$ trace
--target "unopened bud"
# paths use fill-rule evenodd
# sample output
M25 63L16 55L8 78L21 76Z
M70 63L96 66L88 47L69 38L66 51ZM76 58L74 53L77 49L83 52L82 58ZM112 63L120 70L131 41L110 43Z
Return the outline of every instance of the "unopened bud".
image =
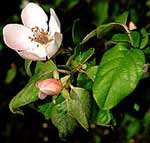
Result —
M131 21L129 23L129 30L131 31L137 29L136 25Z
M42 80L37 82L36 85L37 88L39 88L39 98L42 99L46 98L47 95L55 95L60 93L62 89L62 84L59 80L52 78L50 79Z

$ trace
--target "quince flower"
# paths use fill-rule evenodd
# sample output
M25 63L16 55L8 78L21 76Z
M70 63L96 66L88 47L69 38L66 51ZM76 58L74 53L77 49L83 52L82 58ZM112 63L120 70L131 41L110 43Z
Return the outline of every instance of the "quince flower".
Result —
M50 10L50 19L48 23L48 18L46 14L43 10L38 4L32 3L28 3L22 11L21 13L21 17L23 24L7 24L3 29L3 36L5 44L10 48L16 51L21 57L35 61L38 60L44 60L49 59L56 54L61 44L62 40L62 35L60 32L60 23L58 18L55 12L51 7Z
M53 78L49 78L51 79L41 80L36 83L36 86L39 90L39 95L38 95L40 99L44 99L48 96L46 95L51 95L51 96L59 94L61 92L62 88L63 87L61 82L59 82L61 81Z

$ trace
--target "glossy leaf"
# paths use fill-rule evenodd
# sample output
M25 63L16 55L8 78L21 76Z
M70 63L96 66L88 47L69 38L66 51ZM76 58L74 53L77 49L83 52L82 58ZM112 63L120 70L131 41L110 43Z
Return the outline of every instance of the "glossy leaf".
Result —
M130 43L131 42L127 34L118 33L118 34L113 35L112 40L112 41L119 42L125 42Z
M35 73L31 78L25 87L14 97L13 98L10 102L9 107L11 111L11 112L16 113L24 114L23 113L19 108L20 108L20 107L28 104L34 101L38 100L38 92L39 92L35 85L38 80L46 79L52 77L52 72L57 69L56 68L55 64L51 61L49 61L44 63L42 62L37 62L36 68L35 69Z
M117 105L117 104L132 92L136 87L143 74L143 66L145 63L145 57L142 51L138 49L129 49L128 45L127 45L120 43L115 46L106 52L103 56L99 66L98 69L93 87L93 92L94 98L98 106L102 109L110 109Z
M135 47L139 47L140 41L140 35L137 31L133 31L132 33L131 31L131 35L133 40L132 43L133 41L133 46Z
M141 32L142 36L140 45L140 49L142 49L148 44L149 38L147 31L143 28L142 27Z
M105 126L109 126L116 125L115 119L114 118L112 114L109 110L100 110L97 115L96 125L97 124L98 125Z
M99 66L93 66L89 68L86 70L87 77L88 76L93 82L95 79L96 75L98 67Z

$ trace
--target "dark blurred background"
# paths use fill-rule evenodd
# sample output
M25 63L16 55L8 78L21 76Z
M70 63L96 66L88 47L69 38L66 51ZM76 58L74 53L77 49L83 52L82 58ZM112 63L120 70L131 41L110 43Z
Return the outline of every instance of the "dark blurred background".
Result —
M12 50L6 47L3 41L2 29L5 24L12 23L21 23L20 13L26 2L29 2L26 0L3 0L0 5L0 143L57 143L61 142L76 143L121 143L126 143L126 137L129 143L150 143L150 134L149 123L150 121L148 113L146 113L148 108L139 114L134 114L134 117L127 115L121 122L119 128L114 129L105 127L93 128L88 132L83 130L85 129L79 128L71 135L66 139L62 140L59 139L57 129L53 126L51 122L44 119L43 115L35 111L29 107L23 107L25 114L24 116L11 113L9 109L9 103L12 98L25 86L28 81L29 77L26 75L24 67L24 60L18 56L18 54ZM31 2L37 2L42 6L48 15L50 7L54 8L60 20L62 27L62 32L64 35L63 43L63 47L68 47L73 44L71 36L71 31L74 20L79 18L85 30L88 32L93 29L100 24L110 22L116 16L120 14L126 10L130 12L130 17L128 18L135 23L139 29L142 27L150 27L150 0L140 1L142 0L117 0L119 1L113 0L35 0ZM143 87L140 91L147 95L144 97L150 96L150 91L149 86L150 81L148 80L140 83ZM126 111L131 109L126 108ZM121 104L121 109L123 104Z

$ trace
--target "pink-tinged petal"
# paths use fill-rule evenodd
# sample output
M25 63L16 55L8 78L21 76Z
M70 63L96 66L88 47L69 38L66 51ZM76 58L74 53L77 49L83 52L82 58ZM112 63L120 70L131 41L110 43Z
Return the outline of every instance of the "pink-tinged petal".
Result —
M31 39L28 38L32 36L32 33L30 29L22 25L18 24L9 24L7 25L3 28L3 36L5 44L10 48L16 50L28 50L30 49Z
M129 22L129 26L128 26L130 31L137 29L136 25L131 21Z
M47 55L48 59L49 59L55 55L59 48L61 44L62 40L62 34L56 32L53 37L53 39L49 44L47 48L46 47Z
M55 12L51 7L50 9L50 16L49 27L49 31L53 33L56 32L60 33L60 29L61 27L60 22Z
M42 61L46 60L46 56L44 57L40 57L37 55L33 53L25 51L17 51L17 52L21 57L25 59L29 59L33 61Z
M24 25L28 27L32 28L36 26L40 28L43 28L46 32L48 28L48 26L47 24L48 18L46 14L41 7L37 4L33 3L28 3L30 4L27 4L25 8L22 10L21 17Z
M62 42L62 39L63 37L61 33L55 32L54 37L54 38L56 42L58 47L60 47Z
M41 61L46 60L47 53L45 47L42 47L44 46L40 44L32 41L30 46L32 47L28 50L24 51L17 51L19 55L26 59L30 59L34 61L40 60Z
M45 94L48 95L55 95L60 93L62 89L62 84L59 80L51 78L51 79L42 80L37 82L36 85L37 88L39 88L40 92Z
M54 40L52 41L51 41L46 49L47 55L48 60L49 59L55 55L59 48L56 42Z
M42 100L45 99L47 96L48 95L44 93L39 91L38 97L40 97L38 98Z

